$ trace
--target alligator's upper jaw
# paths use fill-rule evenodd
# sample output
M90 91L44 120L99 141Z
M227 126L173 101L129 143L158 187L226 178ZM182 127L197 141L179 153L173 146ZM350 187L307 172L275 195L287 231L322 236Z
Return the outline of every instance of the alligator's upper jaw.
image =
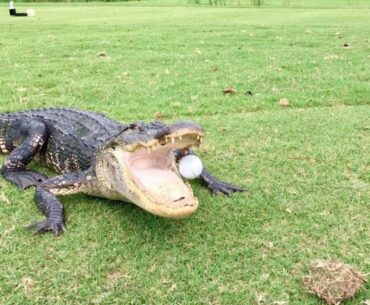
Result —
M190 215L198 208L198 200L194 197L192 189L189 184L183 181L178 172L174 159L173 149L187 148L202 142L204 134L202 130L197 130L184 128L177 130L154 141L143 144L142 147L133 152L125 154L125 161L128 177L131 183L129 188L133 196L131 200L137 205L146 210L154 214L165 217L174 218L182 218Z

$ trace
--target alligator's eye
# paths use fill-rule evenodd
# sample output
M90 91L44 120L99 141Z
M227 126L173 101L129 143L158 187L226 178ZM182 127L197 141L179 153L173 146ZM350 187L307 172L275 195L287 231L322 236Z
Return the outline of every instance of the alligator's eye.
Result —
M129 125L129 129L130 129L141 132L145 131L145 127L144 129L145 126L142 125L145 125L141 122L134 122L136 123L131 123L133 124Z

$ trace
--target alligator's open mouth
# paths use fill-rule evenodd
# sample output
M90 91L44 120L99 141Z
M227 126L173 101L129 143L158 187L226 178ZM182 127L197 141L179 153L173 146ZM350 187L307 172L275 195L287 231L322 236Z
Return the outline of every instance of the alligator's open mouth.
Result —
M198 201L194 196L191 186L181 178L177 168L173 151L179 149L185 149L201 144L204 137L204 130L199 126L190 122L178 122L156 132L153 136L144 137L140 134L131 136L139 139L128 142L117 138L101 150L96 162L96 173L98 181L99 194L107 198L134 202L138 206L156 215L173 218L179 218L189 216L198 208Z
M158 139L152 140L133 152L126 155L127 156L125 162L127 166L128 172L136 190L135 192L139 200L133 200L136 204L154 214L166 217L177 218L189 216L197 209L198 203L189 184L182 179L179 174L175 163L173 151L177 149L189 148L202 142L204 134L198 130L190 130L184 129Z

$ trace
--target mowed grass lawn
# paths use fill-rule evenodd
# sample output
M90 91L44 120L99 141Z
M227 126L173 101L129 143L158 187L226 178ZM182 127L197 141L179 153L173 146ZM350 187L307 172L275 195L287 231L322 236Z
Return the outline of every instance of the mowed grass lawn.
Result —
M0 15L0 112L55 106L67 106L103 112L120 121L152 120L158 116L169 122L179 119L190 119L203 125L206 130L206 142L198 152L207 166L218 177L245 187L249 191L231 197L214 196L194 181L194 190L200 201L200 209L190 219L168 220L151 215L132 205L79 195L60 198L66 207L68 231L58 239L50 235L34 236L23 227L41 216L33 202L33 190L22 191L0 179L0 304L258 304L323 304L317 299L307 294L300 281L310 263L316 259L335 260L354 265L365 273L370 273L370 42L370 9L319 9L175 7L126 6L121 4L42 4L17 4L18 12L32 6L38 14L33 18L10 18L4 3ZM368 282L365 287L349 304L364 304L370 300L370 286ZM226 95L221 91L232 86L237 93ZM290 106L279 106L279 99L288 98Z

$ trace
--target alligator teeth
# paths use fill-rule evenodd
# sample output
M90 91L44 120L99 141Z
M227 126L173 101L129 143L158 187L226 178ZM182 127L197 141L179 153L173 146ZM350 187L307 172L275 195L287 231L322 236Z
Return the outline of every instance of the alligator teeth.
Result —
M182 136L180 134L179 139L181 142L182 140Z
M197 140L200 140L200 136L198 134L197 136Z
M172 144L175 143L175 138L173 137L171 137L171 142Z

